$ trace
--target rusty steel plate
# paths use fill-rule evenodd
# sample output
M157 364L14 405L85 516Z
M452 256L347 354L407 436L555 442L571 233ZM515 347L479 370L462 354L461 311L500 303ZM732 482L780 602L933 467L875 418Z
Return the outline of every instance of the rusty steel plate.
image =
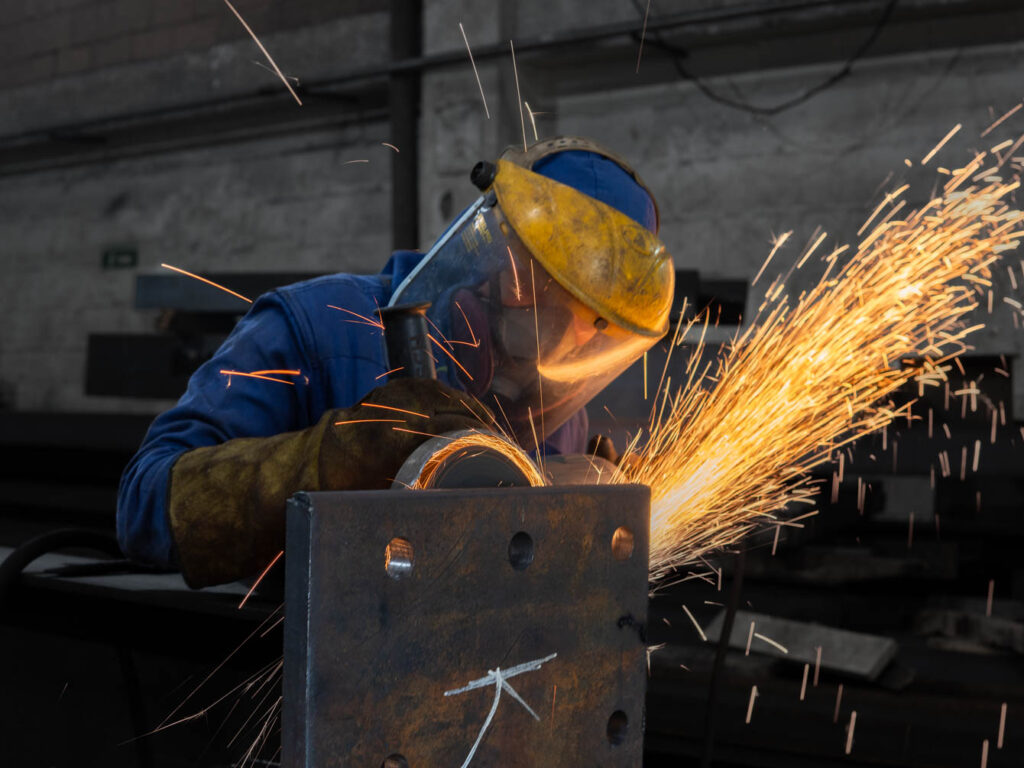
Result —
M462 766L479 738L471 765L507 768L641 766L647 657L642 629L647 616L649 495L647 487L623 485L418 491L369 491L299 494L289 502L286 572L283 761L284 768L433 768ZM510 674L484 736L479 737L495 702L497 668ZM516 667L534 661L533 670L516 672Z

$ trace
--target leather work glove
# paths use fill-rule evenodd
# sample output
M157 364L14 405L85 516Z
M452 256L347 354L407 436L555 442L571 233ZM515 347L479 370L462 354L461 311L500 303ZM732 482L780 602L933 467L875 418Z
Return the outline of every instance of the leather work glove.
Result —
M396 427L422 433L439 434L455 430L487 428L481 418L493 418L487 410L464 394L430 379L397 379L371 392L355 407L326 411L315 426L270 437L236 438L219 445L196 448L180 456L172 469L169 498L169 518L182 572L187 584L194 588L227 582L255 574L269 563L285 545L285 501L296 491L387 489L406 457L429 436L392 429Z

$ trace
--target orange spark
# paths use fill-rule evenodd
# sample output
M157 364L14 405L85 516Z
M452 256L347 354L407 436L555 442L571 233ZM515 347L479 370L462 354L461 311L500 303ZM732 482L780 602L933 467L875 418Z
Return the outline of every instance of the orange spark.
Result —
M510 39L510 50L513 67L517 98L520 113L524 152L527 152L527 140L525 128L525 120L523 110L523 103L521 95L515 56L513 41Z
M226 292L251 304L252 300L219 284L195 274L174 266L165 263L161 263L161 267L174 271L195 279Z
M1024 106L1024 103L1019 103L985 129L980 135L980 137L984 137L987 135L1004 121L1014 114Z
M249 34L267 59L268 63L272 66L275 72L284 84L297 103L301 106L302 102L288 80L262 43L257 37L249 25L235 8L229 0L224 0L225 3Z
M988 176L978 184L968 180L983 160L983 153L962 169L925 206L910 212L893 208L855 248L829 262L824 278L794 300L784 293L784 282L775 283L754 321L737 335L715 363L701 363L702 341L691 354L687 383L662 393L666 408L652 415L648 438L632 468L620 467L612 481L640 482L651 486L651 578L656 583L706 553L733 545L760 526L778 524L778 514L791 505L813 503L818 490L808 474L858 438L907 415L909 406L886 406L887 399L908 382L937 386L980 325L966 327L965 319L978 305L978 297L1002 251L1015 248L1024 234L1024 215L1013 207L1009 197L1017 185ZM921 360L919 366L898 366L900 360ZM949 475L948 458L941 458L944 477Z
M648 355L646 350L642 357L643 385L643 398L646 402L648 398Z
M906 184L887 194L857 231L859 237L870 225L874 219L883 208L892 202L907 189L910 187Z
M238 609L243 607L258 585L272 568L284 554L284 550L278 552L276 556L272 560L266 567L255 581L245 596L239 604Z
M693 625L696 629L703 643L708 641L705 633L687 606L685 604L681 607Z
M799 270L805 263L810 256L825 239L827 236L827 232L822 232L821 234L805 252L796 265Z
M958 123L954 128L950 130L944 138L934 147L929 152L922 160L921 164L926 165L933 156L960 130L962 126Z
M251 373L223 369L218 372L229 377L234 376L238 376L274 382L281 383L294 386L294 382L270 376L263 375L259 373Z
M426 419L430 419L430 415L396 407L372 403L363 403L361 407L366 407L382 409L411 415Z
M283 607L283 604L277 608L265 619L233 650L175 707L171 711L158 726L145 735L151 735L174 726L200 717L213 706L245 686L244 682L233 688L212 704L192 714L181 718L173 722L169 722L188 702L192 697L208 683L230 660L236 654L250 641L263 630L266 626Z
M638 51L637 61L636 63L635 74L638 74L640 65L647 25L651 1L648 0L644 16L640 41Z
M404 366L399 366L399 367L389 370L375 377L375 380L378 380L393 373L400 372L398 371L404 370Z
M333 426L337 426L361 423L405 423L405 419L356 419L352 420L346 420L335 422Z
M491 450L501 455L522 472L532 487L539 487L545 485L544 479L537 467L519 447L507 439L488 432L479 432L452 438L425 461L418 477L410 487L414 489L432 487L435 474L450 457L465 451Z
M398 427L392 427L392 430L397 431L413 434L425 436L431 438L440 437L446 439L452 439L442 435L438 435L430 433Z
M540 140L539 139L537 128L535 120L535 115L542 113L537 113L533 111L530 107L528 101L524 100L524 104L531 123L532 130L534 134L535 142Z
M521 301L521 290L514 256L509 245L507 248L513 272L516 301ZM1024 271L1024 267L1022 267L1022 271Z
M441 330L428 316L424 316L427 322L437 333L443 343L451 349L454 349L454 345L458 344L473 347L478 346L470 342L458 341L453 341L448 339ZM434 359L436 363L436 357Z
M476 337L468 318L462 308L458 301L454 301L455 305L458 309L464 320L470 333L472 341L468 344L475 348L480 346L480 342Z
M455 358L453 354L446 349L433 335L427 334L428 338L446 355L450 358L461 371L468 377L471 382L473 378L460 362Z
M788 649L776 641L760 633L753 633L753 637L758 639L774 647L781 652L788 655Z
M330 308L355 316L365 323L381 330L385 329L384 328L383 322L379 320L374 320L366 316L344 308L333 305L326 305Z
M787 231L774 240L773 246L768 256L763 263L761 267L751 283L751 286L755 285L758 281L766 268L776 253L788 239L792 233L792 231Z
M490 119L489 111L481 81L462 22L460 22L459 27L462 34L478 86L485 111L485 114L488 120Z
M544 398L544 376L542 372L540 363L542 359L541 354L539 332L539 315L536 294L536 283L534 271L534 263L531 259L530 264L532 303L532 311L535 328L535 334L538 368L538 392L540 409L541 429L541 435L546 436L546 430L544 424L545 417ZM535 433L535 442L538 442L537 449L538 459L543 463L543 455ZM533 429L532 415L531 413L531 426Z

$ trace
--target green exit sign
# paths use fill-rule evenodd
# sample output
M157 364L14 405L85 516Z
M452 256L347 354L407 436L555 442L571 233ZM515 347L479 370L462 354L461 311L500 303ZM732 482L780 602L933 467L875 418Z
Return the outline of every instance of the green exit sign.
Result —
M124 269L136 267L138 262L138 254L136 248L111 248L103 251L102 265L103 269Z

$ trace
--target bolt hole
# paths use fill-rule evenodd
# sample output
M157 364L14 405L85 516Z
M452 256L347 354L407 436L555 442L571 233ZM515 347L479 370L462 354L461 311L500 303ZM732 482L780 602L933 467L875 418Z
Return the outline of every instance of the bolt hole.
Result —
M513 536L509 544L508 551L509 562L516 571L524 571L532 562L534 558L534 543L532 537L525 532L521 531Z
M632 556L634 548L634 536L631 530L624 526L620 526L614 531L611 543L612 553L614 558L621 561L628 559Z
M385 553L385 568L388 575L392 578L397 580L410 576L413 569L414 563L414 551L410 542L403 538L395 537L388 543Z
M628 728L628 719L625 713L621 710L617 710L609 717L606 732L609 743L615 746L621 745L626 739Z
M385 758L381 765L381 768L409 768L409 763L403 755L395 753Z

